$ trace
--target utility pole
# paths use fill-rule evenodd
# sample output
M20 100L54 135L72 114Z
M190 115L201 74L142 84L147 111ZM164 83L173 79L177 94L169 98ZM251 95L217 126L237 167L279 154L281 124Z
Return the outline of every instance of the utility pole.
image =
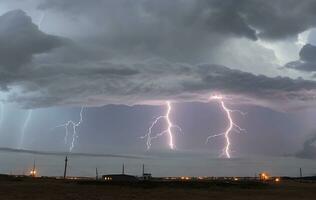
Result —
M143 163L142 168L142 175L144 178L145 170L145 165Z
M98 179L98 168L96 168L96 182Z
M122 173L124 176L125 172L125 167L123 162L122 169Z
M34 159L33 166L33 170L35 170L35 161Z
M68 159L66 155L65 162L64 170L64 174L63 178L66 179L67 171L67 169Z
M300 178L302 178L302 168L300 168Z

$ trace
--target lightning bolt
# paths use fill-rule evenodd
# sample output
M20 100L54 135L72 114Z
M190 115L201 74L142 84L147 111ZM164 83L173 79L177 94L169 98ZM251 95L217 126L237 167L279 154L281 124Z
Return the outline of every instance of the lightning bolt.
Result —
M245 132L246 130L241 128L240 126L235 123L232 117L232 113L237 112L243 115L243 116L247 113L244 113L238 110L232 110L226 107L224 100L224 97L220 95L214 95L210 97L209 100L214 100L219 101L220 104L223 110L225 111L229 124L225 132L209 136L206 140L206 143L208 143L210 139L221 136L224 136L226 141L226 144L223 150L222 156L223 155L224 155L228 158L231 158L231 150L230 145L231 147L231 141L230 136L232 131L239 132L237 133Z
M147 131L146 135L142 136L141 139L147 139L146 143L147 147L147 151L148 150L150 149L152 144L152 140L156 139L165 135L168 135L169 143L168 141L169 148L173 150L175 149L173 129L177 129L181 132L182 132L181 128L177 125L173 124L170 118L170 115L172 110L172 106L169 100L166 103L167 109L166 114L161 116L159 116L156 118L148 129L148 133ZM160 132L155 135L153 135L153 128L161 121L162 121L165 120L167 124L167 128L161 132Z
M69 152L73 152L72 151L75 145L76 140L78 137L77 131L77 127L79 127L83 121L83 113L84 107L81 107L80 113L79 114L80 118L78 122L73 122L75 121L70 120L67 122L58 126L56 126L56 128L60 127L64 127L65 129L65 134L64 141L67 146L68 140L67 142L68 138L69 132L69 127L73 128L71 129L73 130L71 143L69 148Z
M44 12L41 16L41 17L38 24L38 28L41 29L42 24L46 16L46 15Z
M26 131L28 127L29 122L32 116L33 110L29 110L23 124L21 131L21 136L19 145L19 149L21 149L23 145L24 140Z
M2 127L2 124L4 116L3 115L4 111L4 107L3 103L0 103L0 127Z
M21 137L20 139L19 148L21 149L23 145L25 134L27 127L32 115L33 111L34 110L29 110L26 118L25 119L24 123L22 127ZM38 27L39 27L40 30L43 21L45 17L45 13L43 13L40 19ZM0 123L2 118L0 115ZM1 112L2 114L2 110L1 108Z

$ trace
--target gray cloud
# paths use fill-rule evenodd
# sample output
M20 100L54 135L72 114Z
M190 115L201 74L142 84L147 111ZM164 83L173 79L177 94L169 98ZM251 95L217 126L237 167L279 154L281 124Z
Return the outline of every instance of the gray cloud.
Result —
M296 103L313 102L316 89L316 82L299 79L294 80L289 78L279 77L272 78L264 76L259 76L237 70L233 70L223 66L206 64L197 66L177 63L172 63L161 60L149 60L145 62L130 64L96 63L82 63L80 67L71 65L53 66L49 65L36 68L31 68L12 78L11 83L20 83L24 91L17 93L13 93L9 99L12 102L16 102L27 107L41 107L72 104L75 105L102 105L115 103L130 104L135 104L169 99L181 101L204 100L208 99L205 94L219 91L228 95L239 96L243 96L247 99L259 104L263 101L280 103L284 106L288 103L294 102Z
M40 9L51 9L73 17L73 23L79 26L83 19L87 20L92 23L93 29L87 30L82 26L82 35L72 38L68 40L42 33L22 11L13 11L3 16L15 14L7 20L23 24L32 33L25 42L18 43L14 50L21 51L26 59L20 59L13 72L7 69L11 65L5 65L5 70L0 71L0 85L9 92L8 101L16 102L25 107L41 107L61 105L101 105L113 103L136 104L169 99L183 101L205 100L210 92L219 91L228 95L243 96L253 102L260 104L264 101L283 101L283 104L294 102L313 102L316 86L316 82L299 79L295 80L284 77L274 77L260 76L238 70L233 70L227 67L213 64L201 65L203 56L211 58L217 47L230 38L243 37L255 40L265 31L256 33L254 27L260 27L260 23L251 23L249 18L255 18L255 10L250 9L253 4L247 1L206 1L151 1L143 0L136 3L128 0L116 1L104 1L98 0L88 1L47 1L39 6ZM8 52L8 58L15 58L13 52ZM13 25L12 32L21 33L20 29L15 30ZM278 8L281 4L276 3L272 5ZM29 38L33 38L31 44L29 48ZM25 43L28 48L22 48ZM285 37L295 33L288 33ZM273 6L267 3L266 7ZM269 35L267 30L264 35ZM19 86L14 91L14 86ZM309 2L305 0L304 5Z
M226 91L230 93L241 94L249 95L254 97L272 99L278 99L286 97L291 99L295 97L296 98L292 92L315 90L316 82L299 79L293 79L285 77L277 77L273 78L262 75L257 76L250 73L239 71L241 70L232 70L226 67L222 66L207 65L199 66L199 72L202 78L200 83L196 85L190 85L195 89L208 89L214 88L221 91ZM287 95L292 94L291 97Z
M260 58L265 58L270 66L273 59L270 55L263 55L258 46L249 48L249 44L255 40L279 40L294 41L298 34L315 26L315 13L313 9L316 3L310 0L299 1L291 0L287 1L281 0L272 1L250 0L242 0L238 1L232 0L223 1L219 0L204 0L192 1L180 0L170 1L166 0L158 1L141 0L136 2L129 0L118 0L114 1L94 0L88 2L83 0L73 1L55 0L57 1L44 1L38 7L41 11L52 12L65 16L76 26L83 28L79 30L70 26L69 32L77 36L85 47L89 43L89 48L96 49L108 58L120 60L132 60L136 62L153 58L162 58L174 62L188 63L195 65L202 63L222 64L233 63L246 63L245 59L249 60L253 58L256 62L254 54ZM242 38L249 43L244 48L240 47L237 51L229 48L232 40ZM256 68L268 68L268 67L256 65L252 67L231 66L235 68L241 67L245 69L253 68L252 72L256 72ZM249 55L249 58L234 58L241 54ZM226 49L226 53L218 54L219 49ZM265 70L257 69L261 72ZM247 65L255 65L251 63Z
M61 38L54 36L46 34L40 31L37 26L33 24L31 18L26 15L23 11L19 10L14 10L0 16L0 71L14 71L21 66L31 62L33 55L47 52L57 47L61 46L63 42Z
M242 0L238 1L232 0L223 1L219 0L210 0L188 1L180 0L170 1L166 0L158 1L154 1L142 0L137 2L129 0L110 1L100 0L93 0L88 2L83 0L58 0L54 1L46 1L38 6L41 9L54 9L68 14L79 15L88 15L97 19L101 19L109 15L106 13L117 13L112 16L118 20L126 18L128 15L133 20L138 18L140 26L146 19L145 15L151 23L159 22L155 25L160 25L161 28L168 24L176 26L189 26L198 32L204 29L210 32L218 32L222 34L231 34L248 38L254 40L258 37L268 39L283 39L289 37L294 37L301 32L315 26L315 14L316 2L312 0L305 0L301 1L293 0L277 0L273 1L251 0ZM122 23L124 24L124 20L119 22Z
M43 10L60 13L67 16L74 23L82 23L82 21L88 21L87 28L80 33L87 43L104 52L103 55L121 60L124 59L141 60L158 57L175 62L182 62L195 64L209 60L217 57L213 52L224 42L231 38L247 38L251 40L256 40L257 38L254 31L237 12L222 12L220 8L210 8L205 1L185 1L181 0L171 1L164 0L160 1L154 1L142 0L137 2L128 0L113 1L93 0L88 2L84 1L66 1L58 0L56 1L46 1L38 7Z
M309 72L313 72L316 71L316 46L314 46L310 44L306 44L300 51L299 56L300 56L300 60L294 61L286 64L285 67L301 71Z
M307 139L304 143L303 149L296 154L296 156L300 158L315 159L316 157L316 148L315 144L316 140L316 135L313 135L311 138Z
M305 0L301 1L291 0L286 1L282 0L268 1L254 0L244 0L242 4L241 11L245 14L249 24L253 27L258 30L258 37L266 39L282 39L292 37L296 37L298 33L300 33L310 28L315 26L315 14L316 2L312 0Z
M303 61L308 62L315 62L316 60L316 47L310 44L306 44L301 50L299 54L300 55L300 59Z

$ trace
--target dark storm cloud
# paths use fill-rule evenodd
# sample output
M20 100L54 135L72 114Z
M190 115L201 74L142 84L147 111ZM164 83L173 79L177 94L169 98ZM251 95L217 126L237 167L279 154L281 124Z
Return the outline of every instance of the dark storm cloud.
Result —
M46 34L40 31L37 26L33 24L31 18L24 13L23 11L19 10L15 10L6 13L0 17L0 71L14 71L18 68L25 64L30 63L34 54L38 54L47 52L53 49L62 45L62 39L58 38L58 37Z
M272 1L252 0L246 0L244 1L239 1L243 3L242 4L240 9L245 16L249 24L253 27L258 30L258 37L269 39L283 39L289 37L296 37L298 33L300 33L316 25L315 19L316 15L316 2L312 0L305 0L301 1L291 0L276 0Z
M310 44L306 44L300 51L299 56L300 56L300 60L291 62L286 64L285 67L301 71L310 72L315 72L316 70L316 46L314 46Z
M284 77L274 77L260 76L238 70L233 70L227 67L213 64L201 65L201 56L212 57L212 52L217 52L217 48L231 38L247 38L251 41L263 37L271 39L284 38L295 35L312 24L297 29L293 24L293 30L283 33L280 29L286 29L290 21L300 22L300 16L284 10L296 7L297 11L312 16L307 8L312 7L312 1L304 1L299 6L294 1L290 1L285 6L283 1L268 2L264 1L220 1L216 0L206 1L185 1L181 0L169 1L165 0L159 1L140 0L136 2L129 0L111 0L107 1L95 0L90 1L78 0L71 0L67 1L58 0L54 1L44 1L38 8L64 14L65 20L69 20L81 29L79 34L70 40L63 39L42 33L23 12L19 11L11 17L4 21L11 22L3 24L14 24L5 28L18 35L25 32L12 25L19 22L30 33L25 41L5 44L15 51L7 52L3 69L0 73L1 87L10 91L10 87L17 86L16 90L11 91L8 101L16 102L26 107L41 107L61 105L101 105L113 103L134 104L170 99L175 100L205 100L205 95L215 91L219 91L229 95L244 96L251 99L266 101L282 100L291 101L313 101L316 88L316 82L299 79L295 80ZM15 52L21 52L25 59L19 59L14 72L8 70L16 58ZM271 21L271 26L262 19L263 14ZM88 21L90 29L81 26L84 21ZM283 11L278 15L277 10ZM3 16L13 14L9 12ZM75 27L66 27L70 30Z
M262 75L256 75L238 70L233 70L223 66L209 65L203 65L198 67L198 71L201 76L201 81L195 84L185 86L194 90L202 90L204 89L208 90L213 89L221 91L227 91L228 93L241 94L258 98L269 99L281 99L285 100L288 99L305 98L308 96L301 96L300 92L301 91L308 91L316 89L316 82L299 79L293 79L285 77L277 77L273 78ZM296 96L295 93L300 94ZM312 95L310 98L314 98Z
M316 62L316 47L310 44L306 44L301 50L299 54L300 55L300 59L303 61L310 62Z
M271 78L264 76L258 76L237 70L233 70L224 66L212 65L201 65L195 66L170 63L159 60L155 60L144 63L139 63L124 65L115 65L108 63L100 65L94 69L87 63L90 69L83 65L80 68L72 66L66 66L66 68L59 66L42 66L37 69L32 68L28 73L23 72L20 76L17 76L15 82L23 83L23 92L14 94L10 97L10 101L14 101L19 103L28 107L40 107L71 104L100 105L116 103L129 104L136 104L142 102L171 99L180 101L203 100L203 95L218 91L228 95L244 96L250 99L256 99L262 101L278 101L289 102L296 101L300 102L313 101L316 88L316 82L297 79L297 80L281 77Z
M117 1L99 0L86 1L82 0L58 0L54 1L47 1L39 5L39 9L53 9L76 15L89 15L100 19L106 15L101 12L112 9L120 14L116 14L117 20L121 20L125 17L138 16L140 25L145 20L140 18L139 11L143 10L148 16L149 20L166 24L170 23L176 27L184 25L196 28L196 31L207 30L210 32L218 32L224 34L231 34L246 37L253 40L257 39L257 37L269 39L283 39L289 37L295 37L299 33L316 25L315 19L316 15L316 2L312 0L305 0L301 1L293 0L276 0L272 1L252 0L202 0L194 1L176 0L172 1L164 0L159 1L141 0L136 2L131 0L121 0Z
M228 14L231 12L237 13L242 16L247 25L248 25L257 32L257 37L270 40L279 39L283 39L298 36L296 35L316 25L315 19L316 15L316 2L312 0L305 0L301 1L293 0L276 0L272 1L252 0L242 0L238 1L234 0L223 1L219 0L214 0L212 1L208 1L209 7L218 6L224 14Z
M194 64L198 63L215 56L212 52L222 43L226 41L230 38L249 38L251 41L257 39L255 33L240 15L236 12L222 12L220 8L211 8L203 1L185 1L181 0L171 1L164 0L160 1L150 1L146 0L134 1L129 0L109 1L98 0L86 1L64 1L58 0L56 1L47 1L39 6L40 9L61 13L71 18L74 22L83 21L88 21L93 30L83 30L82 33L87 42L99 49L103 49L104 55L121 59L127 59L141 60L155 58L161 58L176 62L182 62Z
M316 140L316 134L311 137L312 138L307 139L304 143L303 149L296 154L296 156L300 158L315 159L316 157L316 148L315 144Z

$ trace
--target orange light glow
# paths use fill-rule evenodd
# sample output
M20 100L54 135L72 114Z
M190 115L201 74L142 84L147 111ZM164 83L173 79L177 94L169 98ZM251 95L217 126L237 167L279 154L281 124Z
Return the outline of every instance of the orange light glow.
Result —
M37 171L35 170L31 170L30 173L31 176L36 176Z
M260 179L265 181L270 179L269 175L265 173L261 173L260 175Z

